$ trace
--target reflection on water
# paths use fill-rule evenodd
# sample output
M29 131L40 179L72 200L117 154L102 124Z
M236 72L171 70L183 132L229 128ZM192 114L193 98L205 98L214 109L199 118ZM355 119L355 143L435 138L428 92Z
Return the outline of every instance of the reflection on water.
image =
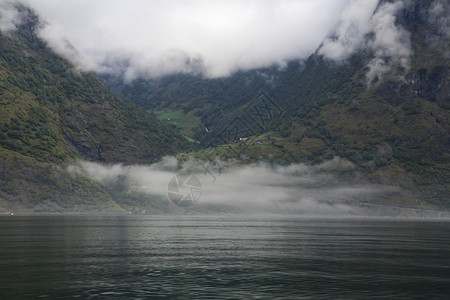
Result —
M152 297L163 297L196 299L229 298L299 298L304 297L349 298L387 297L392 298L446 298L450 292L450 221L350 219L310 219L290 217L208 216L148 216L104 217L82 216L15 216L0 218L0 299L35 299L39 297L51 299L145 299Z

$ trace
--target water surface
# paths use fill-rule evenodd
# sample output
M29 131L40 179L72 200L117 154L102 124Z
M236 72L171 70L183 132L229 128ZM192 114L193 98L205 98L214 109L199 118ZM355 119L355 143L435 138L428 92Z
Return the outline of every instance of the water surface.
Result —
M450 297L450 222L439 220L345 219L325 219L321 218L233 216L218 216L33 216L0 217L0 299L146 299L150 298L235 299L296 299L325 298L329 299L370 298L409 299L446 298Z

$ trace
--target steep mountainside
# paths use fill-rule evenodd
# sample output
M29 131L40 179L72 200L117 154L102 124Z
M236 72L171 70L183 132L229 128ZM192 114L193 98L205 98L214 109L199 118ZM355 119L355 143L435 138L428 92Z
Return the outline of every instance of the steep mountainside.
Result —
M78 159L111 163L146 163L154 161L164 155L173 154L187 147L188 143L178 132L168 127L132 104L112 94L109 90L95 74L79 72L68 62L50 50L44 42L37 37L35 30L40 26L37 17L27 8L19 6L23 21L16 30L0 34L0 206L10 210L41 211L67 210L72 211L119 209L106 191L95 183L81 178L73 178L66 172L66 166Z
M395 205L414 206L418 203L446 209L450 208L450 133L450 72L448 63L450 55L449 5L448 1L426 1L404 0L402 8L395 15L395 24L408 32L411 50L408 67L394 67L382 77L375 76L368 81L369 65L378 53L369 47L362 47L345 62L334 62L322 57L319 50L304 62L291 62L285 70L268 69L239 73L229 78L215 79L203 79L197 76L181 75L152 80L137 80L127 84L116 78L104 76L105 82L115 91L129 98L138 104L164 117L165 121L175 126L181 125L166 118L167 112L180 114L186 118L198 117L200 122L192 122L191 137L201 141L199 148L228 144L200 152L217 155L222 158L239 156L254 160L262 158L285 163L297 161L315 163L337 156L345 158L356 164L368 179L377 183L398 185L403 193L384 201ZM366 35L367 44L374 43L374 33ZM436 3L440 3L441 13L437 14L432 9ZM383 63L389 64L393 58L381 57ZM239 142L240 137L252 137L251 141ZM380 1L380 6L397 1Z
M210 128L217 127L219 123L228 118L229 113L240 108L253 99L260 90L267 90L272 88L279 78L279 73L276 68L244 72L239 72L230 77L213 79L206 79L198 75L178 74L152 80L138 79L126 84L121 78L105 74L100 76L111 89L111 90L129 99L136 104L154 112L158 115L163 111L168 112L179 112L184 119L199 119L199 122L190 122L191 130L185 131L190 137L198 140L202 139L205 127ZM184 124L174 123L177 128L182 129ZM167 117L162 119L167 121ZM170 124L175 122L166 122Z

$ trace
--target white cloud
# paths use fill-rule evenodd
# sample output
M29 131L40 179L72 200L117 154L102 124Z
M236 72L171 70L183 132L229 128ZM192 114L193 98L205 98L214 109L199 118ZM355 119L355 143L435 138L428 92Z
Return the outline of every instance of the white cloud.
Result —
M7 33L11 31L16 29L16 26L20 24L20 14L16 7L15 6L13 1L0 1L0 31L4 33Z
M410 42L410 33L401 27L395 24L396 14L403 6L403 4L400 0L394 3L387 3L378 9L372 18L373 32L374 30L375 35L373 39L369 40L368 47L373 51L375 56L369 63L369 71L366 76L369 84L376 78L380 78L384 75L397 67L401 67L405 69L409 69L409 63L411 52L412 52Z
M364 41L366 34L373 30L371 19L378 4L378 0L352 0L345 9L342 14L340 24L336 30L334 37L327 38L319 51L319 53L330 59L337 61L345 60L361 47Z
M116 0L68 0L63 2L58 0L21 0L34 8L47 23L38 33L57 53L66 57L81 69L109 73L122 74L127 81L140 77L152 78L180 72L202 74L209 77L227 76L236 71L276 65L283 67L288 60L306 58L323 42L319 53L332 60L343 61L361 48L373 50L374 58L368 65L367 79L369 84L375 79L402 68L408 69L411 52L408 32L396 24L396 13L404 6L404 1L386 2L379 6L379 0L231 0L227 1L213 0L134 0L130 1ZM9 0L0 0L0 29L6 32L14 29L20 17ZM448 32L446 10L442 1L435 0L431 6L430 17L439 21L444 31ZM328 38L334 27L334 35ZM374 34L367 40L368 33Z
M51 48L58 54L72 62L76 68L83 70L93 70L95 66L95 62L90 62L79 53L66 38L64 32L61 27L57 26L44 26L39 28L37 33L40 38L46 41Z
M349 0L223 0L133 0L129 1L109 0L90 1L86 0L27 0L49 24L41 34L60 53L67 50L69 58L73 57L73 51L67 48L63 36L77 49L83 59L83 67L88 67L97 71L116 71L125 67L125 75L129 80L139 76L153 77L178 72L200 72L208 76L224 76L241 69L251 69L275 64L283 66L287 60L306 57L315 50L338 22L340 13Z
M337 61L343 61L360 49L369 49L373 52L374 57L368 64L369 71L366 75L369 86L376 78L380 79L386 74L392 72L396 72L398 67L405 69L409 69L409 61L411 53L410 34L400 26L396 25L396 14L404 5L403 1L397 1L393 3L387 2L378 6L378 0L352 0L343 12L341 21L333 37L326 39L319 51L324 57ZM368 33L372 33L374 37L368 38Z
M159 163L148 166L103 165L90 162L82 162L69 168L70 172L91 178L103 184L110 184L120 179L144 193L168 199L167 195L169 182L177 173L194 173L200 179L202 186L202 193L198 204L212 204L225 205L237 208L273 212L288 211L293 212L336 213L349 212L353 210L345 203L349 200L356 200L365 195L398 191L394 188L364 183L351 183L351 173L354 168L353 164L345 160L336 158L317 166L309 166L301 164L294 164L287 166L271 166L263 163L248 165L239 165L239 162L232 163L219 174L218 169L210 168L205 173L204 162L196 161L187 161L180 170L175 158L166 158ZM346 172L348 178L342 179L342 172ZM228 165L223 162L219 162L222 166Z
M449 1L443 0L435 0L430 7L428 21L432 23L437 29L438 33L445 36L450 37L449 21L450 17L450 5Z

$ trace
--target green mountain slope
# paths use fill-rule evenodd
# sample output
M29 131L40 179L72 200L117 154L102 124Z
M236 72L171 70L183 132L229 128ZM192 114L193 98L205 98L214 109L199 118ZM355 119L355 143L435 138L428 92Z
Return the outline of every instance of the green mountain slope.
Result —
M318 163L336 156L345 158L356 164L366 178L372 182L399 186L402 192L388 199L377 199L386 203L407 206L423 205L443 209L450 209L450 133L450 87L448 17L430 18L431 1L405 1L405 7L398 12L396 22L410 33L412 52L409 69L396 70L368 86L366 75L368 71L367 65L375 57L372 50L363 48L344 63L332 63L316 53L303 62L291 62L285 70L268 69L239 73L229 78L217 79L205 79L189 75L179 75L153 80L138 80L127 84L116 78L106 77L105 82L116 91L148 109L174 111L182 109L186 115L190 114L200 118L202 123L192 137L202 142L198 148L215 147L192 154L209 157L214 156L222 158L243 157L252 161L260 159L283 163L297 162ZM252 137L244 142L237 141L242 137ZM207 134L203 125L210 129ZM448 2L444 8L448 12Z
M39 21L35 15L25 7L19 7L23 16L22 23L16 31L0 34L0 206L15 211L62 211L113 210L121 209L111 200L110 195L96 183L77 177L72 178L66 171L66 166L79 159L109 163L146 163L154 161L165 155L174 154L188 146L187 140L176 131L168 127L132 104L112 94L109 90L95 74L79 72L67 61L54 53L35 35L35 30L39 25Z
M228 118L230 112L240 108L254 98L257 91L272 88L272 82L280 73L275 68L269 69L237 73L230 77L213 79L205 79L198 75L176 74L153 80L138 79L126 84L121 78L105 74L101 76L105 83L115 92L129 99L136 104L154 112L158 115L163 115L163 111L170 114L182 110L182 116L189 121L199 119L199 122L191 122L189 126L172 122L166 118L160 119L169 124L173 124L177 128L183 130L188 136L197 140L201 140L205 131L205 127L210 128L217 127L219 123Z

